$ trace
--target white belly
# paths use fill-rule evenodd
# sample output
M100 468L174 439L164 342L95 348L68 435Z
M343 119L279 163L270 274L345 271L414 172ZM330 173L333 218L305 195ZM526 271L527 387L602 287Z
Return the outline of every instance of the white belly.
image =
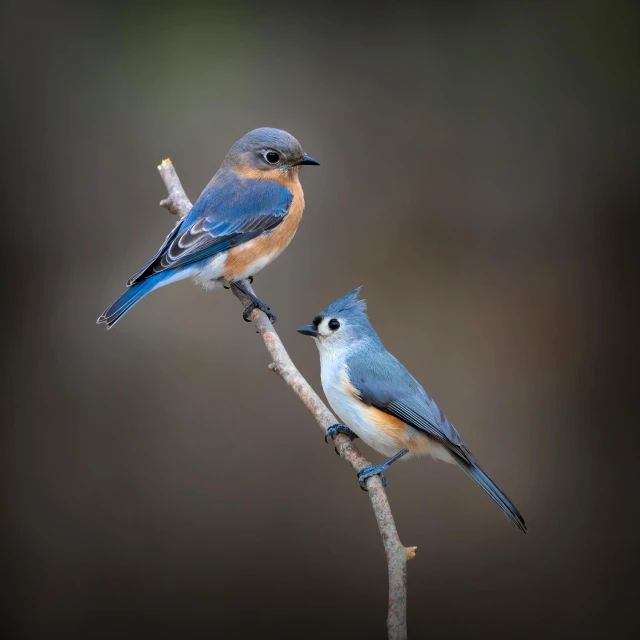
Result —
M220 283L224 270L224 265L226 256L226 252L224 252L216 255L207 262L192 273L194 282L202 286L208 290L215 288Z

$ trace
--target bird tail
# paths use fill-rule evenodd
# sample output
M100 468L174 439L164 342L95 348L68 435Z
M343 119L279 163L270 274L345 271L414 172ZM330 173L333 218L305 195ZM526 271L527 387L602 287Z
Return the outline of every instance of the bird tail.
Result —
M481 486L484 490L498 505L503 511L509 520L526 535L527 529L524 519L517 509L505 494L477 464L472 463L460 464L467 474Z
M128 289L104 311L97 321L98 324L105 323L109 329L128 311L138 302L155 288L159 283L157 277L164 274L158 274L134 285Z

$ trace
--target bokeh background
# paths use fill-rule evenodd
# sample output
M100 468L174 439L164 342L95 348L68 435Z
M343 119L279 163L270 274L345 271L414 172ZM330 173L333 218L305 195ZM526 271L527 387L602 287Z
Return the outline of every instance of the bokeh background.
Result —
M436 398L483 464L523 512L531 529L526 538L513 529L489 499L456 468L423 460L392 467L388 492L402 540L419 548L409 567L410 637L625 637L637 629L637 589L630 580L637 547L636 447L631 354L639 158L638 15L635 2L308 3L28 1L3 0L0 16L2 90L3 354L1 474L3 625L11 638L366 638L385 638L387 583L384 554L368 499L296 397L267 367L266 351L229 291L206 292L183 282L150 295L108 334L94 320L162 241L175 220L157 204L165 194L155 166L170 155L192 200L196 198L236 139L255 126L275 126L291 131L323 166L302 170L308 210L290 250L256 278L255 289L279 315L277 329L302 372L320 392L318 355L312 342L293 331L333 299L360 284L381 338Z

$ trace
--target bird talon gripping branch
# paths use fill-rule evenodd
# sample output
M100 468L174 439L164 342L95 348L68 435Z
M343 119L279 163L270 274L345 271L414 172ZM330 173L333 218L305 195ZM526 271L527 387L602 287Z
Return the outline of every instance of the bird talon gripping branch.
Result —
M259 301L257 302L252 301L243 311L243 318L246 322L250 322L251 320L250 316L254 309L258 309L264 312L267 316L272 324L276 323L277 318L276 314L275 314L270 311L270 307Z
M328 438L331 437L331 438L335 437L338 433L342 433L346 435L353 441L357 436L354 432L343 424L337 423L328 428L325 435L325 443L328 443Z
M372 476L379 475L384 488L388 485L388 481L384 473L387 467L384 465L370 465L360 470L357 475L359 485L361 489L367 491L366 484L366 480Z

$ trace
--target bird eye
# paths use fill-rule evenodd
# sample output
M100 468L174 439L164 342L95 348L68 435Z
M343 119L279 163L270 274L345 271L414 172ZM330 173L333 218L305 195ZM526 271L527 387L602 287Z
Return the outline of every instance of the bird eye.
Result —
M272 164L276 164L280 159L280 155L277 153L273 151L268 151L264 156L265 160L269 163Z
M328 323L328 327L333 331L337 330L340 326L339 320L335 319L331 319Z

